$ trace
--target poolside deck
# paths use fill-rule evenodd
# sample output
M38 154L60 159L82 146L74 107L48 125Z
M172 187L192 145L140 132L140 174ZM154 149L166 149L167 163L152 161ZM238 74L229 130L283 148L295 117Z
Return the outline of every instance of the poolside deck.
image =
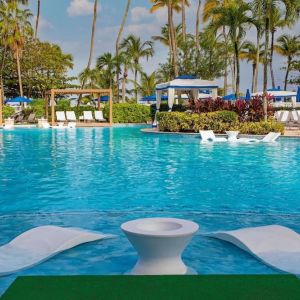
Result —
M84 128L99 127L112 127L113 125L113 124L105 122L76 122L76 126L80 128Z
M66 276L54 277L56 276L36 277L19 277L2 297L2 300L71 300L96 299L117 300L121 299L128 300L136 299L141 300L155 300L159 299L168 300L196 299L215 300L240 299L238 300L262 299L267 300L300 299L300 282L295 276L289 275L210 275L206 276L201 275L197 276L76 276L70 277Z

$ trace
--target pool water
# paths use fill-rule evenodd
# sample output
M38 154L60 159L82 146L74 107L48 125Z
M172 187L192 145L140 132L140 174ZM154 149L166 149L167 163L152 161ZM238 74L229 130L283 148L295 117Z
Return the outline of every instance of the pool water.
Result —
M83 274L122 274L129 270L135 262L137 255L120 230L121 223L140 217L174 217L192 220L200 224L200 231L184 254L185 262L202 274L269 274L277 272L238 249L224 242L201 236L201 234L216 230L229 230L243 227L276 224L284 225L300 232L300 140L283 138L275 144L199 144L199 136L159 135L142 133L139 127L116 127L109 128L62 130L17 129L10 131L0 131L0 245L6 243L19 234L33 227L50 224L54 225L78 227L116 234L118 238L83 245L59 255L42 264L16 275ZM0 277L0 295L16 276Z

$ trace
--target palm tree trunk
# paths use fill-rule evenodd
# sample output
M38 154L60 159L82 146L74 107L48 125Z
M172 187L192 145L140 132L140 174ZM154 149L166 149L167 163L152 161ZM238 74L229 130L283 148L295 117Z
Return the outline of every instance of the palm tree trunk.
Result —
M264 118L266 122L267 120L268 113L267 108L268 105L267 100L267 95L268 75L268 61L269 43L270 21L268 15L267 17L268 11L268 6L267 2L269 1L266 1L265 4L265 16L266 14L265 21L265 35L264 62L263 82L263 98Z
M235 83L236 85L235 80L236 73L235 70L235 64L233 60L232 59L231 57L230 62L231 74L232 90L234 91L236 90Z
M185 0L181 0L181 4L182 20L182 29L183 41L185 44L186 40L186 19L185 4Z
M270 69L272 84L272 88L275 88L276 86L274 73L273 66L273 62L274 46L274 40L275 32L276 31L272 30L271 35L271 39L270 56Z
M286 92L287 88L288 80L290 69L291 62L291 58L289 56L288 58L286 72L285 76L284 85L284 89Z
M90 70L93 57L94 47L94 43L96 27L97 17L97 12L98 0L95 0L94 3L93 20L92 24L92 28L90 44L90 49L88 61L87 68L85 69ZM81 87L81 89L84 89L86 83L86 79L83 79ZM80 106L82 95L80 95L78 99L78 103L77 106Z
M200 50L200 41L199 37L200 31L199 27L200 21L201 0L199 0L198 3L196 15L196 23L195 40L196 48L199 54Z
M175 76L178 76L177 56L176 45L175 36L175 32L173 20L173 13L172 0L168 0L168 22L170 34L171 40L172 49L172 53L173 59L172 58L173 63L173 67Z
M122 84L122 103L125 103L126 101L126 85L128 73L127 67L125 64L124 69Z
M223 33L225 44L225 63L224 70L224 88L223 86L224 91L224 95L227 95L228 85L228 46L227 48L228 43L227 38L225 26L223 26Z
M138 102L138 98L137 83L137 76L138 72L136 68L134 74L134 78L135 92L135 98L136 104Z
M234 45L235 51L235 55L236 71L236 89L235 91L236 97L237 100L239 96L240 78L240 70L239 53L239 46L237 41L235 41Z
M254 62L252 65L252 83L251 90L253 93L254 87L255 76L256 70L256 65Z
M7 47L5 46L4 45L3 55L1 64L0 75L1 89L2 99L4 99L4 84L3 75L5 63L7 51Z
M36 18L35 31L34 40L36 40L38 35L39 22L40 18L41 3L40 0L37 0L37 14Z
M18 75L19 87L20 95L22 98L24 94L23 93L23 88L22 81L21 72L20 59L19 50L16 51L16 55L17 69Z
M260 59L260 32L261 31L257 30L256 43L256 64L255 62L256 66L254 76L254 80L252 92L255 93L257 92L258 86L258 75Z
M116 57L120 56L119 55L119 45L126 22L129 12L131 4L131 0L127 0L127 4L125 10L119 30L116 41L115 48ZM118 70L116 73L116 78L117 90L119 91L119 77L120 75ZM119 102L119 93L117 95L117 99ZM123 93L122 95L122 102L123 100Z

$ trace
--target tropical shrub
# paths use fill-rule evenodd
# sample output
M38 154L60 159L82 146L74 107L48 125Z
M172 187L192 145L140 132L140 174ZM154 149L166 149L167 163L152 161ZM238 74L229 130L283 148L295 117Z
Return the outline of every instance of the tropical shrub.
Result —
M174 104L173 108L172 109L173 112L184 112L190 108L186 105L180 104ZM152 104L150 107L151 113L151 117L153 121L155 119L156 109L156 104ZM160 112L167 112L169 109L168 104L166 103L161 103L160 110Z
M170 113L164 112L160 112L158 115L158 125L160 131L173 132L199 132L199 130L212 130L218 133L224 133L229 130L236 130L246 134L265 134L271 131L284 132L284 126L281 124L273 121L263 122L265 121L257 122L240 122L236 113L229 111L221 111L215 112L197 114L193 113L171 112Z
M113 119L114 123L146 123L152 120L151 119L150 107L148 106L137 104L119 103L117 104L113 104ZM104 115L107 119L109 115L109 104L105 105L105 106L103 110L104 114Z
M14 116L15 110L13 107L9 106L3 106L3 118L8 118L12 116L13 114Z
M263 103L263 99L261 96L257 96L248 101L243 100L239 99L235 101L225 101L220 98L214 99L210 98L193 101L189 101L189 108L192 112L197 113L204 113L225 110L232 111L236 112L238 116L240 121L244 122L249 121L247 122L258 121L263 120L264 116ZM273 108L271 105L271 99L268 99L268 116L273 116L274 112L273 113Z

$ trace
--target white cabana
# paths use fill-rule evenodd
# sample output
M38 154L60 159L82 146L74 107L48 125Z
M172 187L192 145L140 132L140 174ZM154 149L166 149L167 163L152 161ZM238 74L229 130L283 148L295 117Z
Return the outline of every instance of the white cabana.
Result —
M271 90L267 92L267 93L269 96L274 97L274 106L283 106L281 105L296 107L297 105L296 96L297 98L297 92L290 91L276 90ZM263 96L263 92L259 92L255 93L252 93L251 97L259 96Z
M161 109L160 108L161 102L161 97L164 91L167 91L168 95L168 101L169 111L173 111L172 110L174 103L176 92L183 93L190 91L195 99L199 99L199 90L209 90L211 93L206 95L206 99L208 97L217 98L217 91L218 87L217 82L198 79L189 79L179 78L171 81L159 84L156 87L156 95L157 103L156 101L157 110Z

